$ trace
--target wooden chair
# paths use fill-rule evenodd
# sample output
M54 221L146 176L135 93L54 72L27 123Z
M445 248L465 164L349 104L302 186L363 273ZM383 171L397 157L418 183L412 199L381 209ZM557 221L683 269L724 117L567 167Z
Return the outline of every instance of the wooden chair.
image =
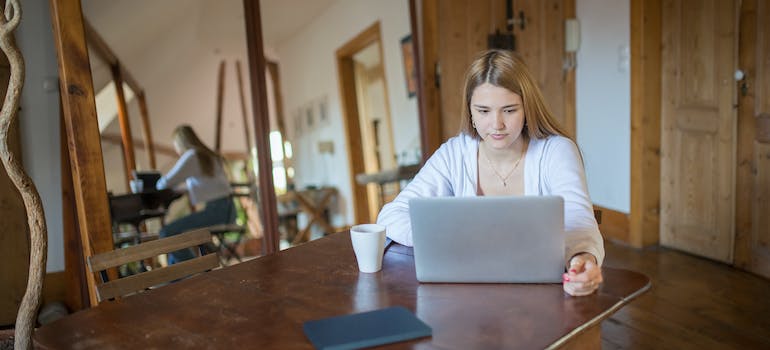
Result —
M199 229L145 243L92 256L88 258L88 263L91 273L99 272L103 283L96 285L98 301L111 299L141 291L154 286L184 278L219 267L219 261L216 254L205 254L201 246L211 242L211 233L206 229ZM198 257L179 263L165 267L110 281L105 270L125 264L196 246L200 254Z

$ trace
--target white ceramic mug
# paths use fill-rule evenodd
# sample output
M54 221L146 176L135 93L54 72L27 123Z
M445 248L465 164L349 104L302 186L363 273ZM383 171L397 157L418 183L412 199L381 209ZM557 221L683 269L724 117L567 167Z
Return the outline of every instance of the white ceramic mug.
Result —
M353 226L350 231L351 240L358 263L360 272L371 273L376 272L380 270L382 266L382 261L386 234L385 230L385 226L377 224L364 224Z

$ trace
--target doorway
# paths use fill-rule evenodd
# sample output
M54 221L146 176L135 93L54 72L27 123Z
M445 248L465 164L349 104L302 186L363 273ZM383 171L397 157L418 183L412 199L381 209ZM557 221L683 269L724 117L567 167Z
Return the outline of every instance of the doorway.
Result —
M355 178L358 174L379 172L383 169L391 169L397 167L396 156L393 143L393 130L388 102L387 83L385 76L379 22L377 22L343 45L337 52L337 58L342 111L346 133L347 143L350 151L349 160L351 172L351 182L356 223L374 222L384 199L382 190L375 184L362 185L357 183Z

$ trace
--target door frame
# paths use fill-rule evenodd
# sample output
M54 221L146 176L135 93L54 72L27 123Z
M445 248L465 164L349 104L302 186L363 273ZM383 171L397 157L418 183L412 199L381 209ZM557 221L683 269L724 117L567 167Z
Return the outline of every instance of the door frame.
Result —
M368 196L366 185L358 184L355 178L356 174L365 173L365 168L360 120L355 85L355 69L353 57L359 51L374 43L381 42L380 22L376 21L342 46L336 52L336 59L338 71L338 79L341 104L341 112L345 129L346 144L348 151L348 160L350 172L350 180L352 192L352 202L354 210L354 223L365 223L370 221L370 214L368 204ZM382 50L380 50L380 59L382 63Z

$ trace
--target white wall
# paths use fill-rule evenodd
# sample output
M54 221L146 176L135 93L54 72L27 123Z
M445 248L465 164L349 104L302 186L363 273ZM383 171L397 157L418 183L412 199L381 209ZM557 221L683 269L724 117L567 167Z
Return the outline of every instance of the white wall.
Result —
M584 156L589 192L594 203L604 207L626 213L630 213L630 27L630 13L629 0L577 0L576 9L581 29L581 43L577 56L576 84L577 122L577 138Z
M352 194L346 142L341 112L335 51L375 22L380 20L385 75L387 80L390 112L394 129L394 148L398 154L406 150L410 157L409 161L417 161L419 157L419 129L416 98L408 98L399 40L410 33L408 0L340 0L305 26L303 30L275 49L280 62L282 93L289 137L292 142L295 156L296 181L299 188L309 185L328 185L337 187L344 201L333 216L333 225L353 223ZM301 108L323 96L327 96L330 119L328 125L315 126L309 130L305 124L300 135L295 134L295 116ZM334 141L335 152L331 156L319 154L317 143L326 140Z
M45 1L25 1L22 6L22 20L16 32L16 41L25 61L25 80L21 98L21 109L18 115L20 125L23 161L26 170L35 184L43 202L48 232L48 249L47 272L64 271L64 265L60 163L60 152L58 78L57 60L50 19L49 4Z

